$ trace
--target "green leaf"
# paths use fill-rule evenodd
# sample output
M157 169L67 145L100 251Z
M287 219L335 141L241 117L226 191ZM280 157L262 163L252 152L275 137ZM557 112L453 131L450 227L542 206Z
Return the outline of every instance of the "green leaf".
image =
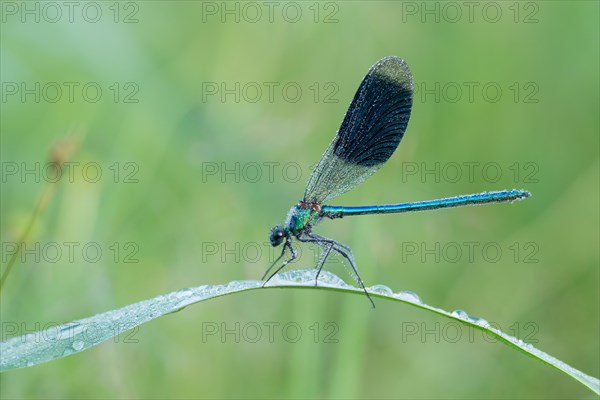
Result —
M206 285L193 288L186 288L87 318L66 323L59 326L13 338L0 343L0 372L36 365L82 351L144 323L164 315L175 312L197 302L238 292L261 289L262 281L233 281L225 285ZM372 296L400 302L429 311L460 322L486 332L508 345L524 353L561 371L584 385L597 394L600 394L600 381L576 369L521 340L509 335L490 325L486 320L471 316L461 310L450 312L424 304L414 292L394 292L386 286L377 285L367 289ZM348 285L334 274L324 271L320 275L318 288L314 286L315 270L300 270L288 272L275 276L264 289L277 288L295 288L333 290L361 295L365 295L361 289Z

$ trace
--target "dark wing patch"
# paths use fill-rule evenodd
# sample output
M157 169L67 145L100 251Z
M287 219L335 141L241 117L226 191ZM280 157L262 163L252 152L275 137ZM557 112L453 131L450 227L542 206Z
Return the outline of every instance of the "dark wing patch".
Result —
M391 156L401 141L409 120L412 106L413 94L413 83L411 74L404 61L397 57L386 57L373 66L363 80L345 116L338 133L334 147L334 154L349 163L367 166L371 166L385 163Z
M391 156L399 144L407 127L412 106L413 92L413 79L406 63L398 57L385 57L371 68L361 83L347 111L340 128L311 175L305 192L304 201L321 203L344 193L361 183L380 168Z

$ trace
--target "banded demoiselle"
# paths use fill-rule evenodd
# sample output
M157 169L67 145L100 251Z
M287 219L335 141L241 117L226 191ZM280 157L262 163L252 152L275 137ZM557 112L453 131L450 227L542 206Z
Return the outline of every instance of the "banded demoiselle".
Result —
M275 226L270 233L270 242L273 247L284 244L282 252L264 274L263 280L271 270L284 256L287 248L291 254L263 284L263 286L284 267L297 258L296 250L292 246L293 237L302 242L318 244L323 250L316 267L315 286L325 262L332 251L339 254L349 263L355 278L373 306L375 306L360 277L350 248L336 241L313 233L312 229L323 218L333 219L356 215L397 213L491 203L511 202L531 196L528 191L515 189L466 195L440 199L407 203L350 207L323 205L323 203L351 190L377 171L391 156L398 146L408 125L413 101L413 79L407 64L400 57L390 56L382 59L370 68L359 87L333 140L319 161L310 177L302 200L290 209L284 224Z

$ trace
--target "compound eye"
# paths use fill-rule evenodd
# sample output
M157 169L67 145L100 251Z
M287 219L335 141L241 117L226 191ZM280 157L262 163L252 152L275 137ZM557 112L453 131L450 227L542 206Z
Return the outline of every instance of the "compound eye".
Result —
M285 237L284 231L282 226L280 225L276 225L271 231L269 239L272 246L275 247L281 244L283 241Z

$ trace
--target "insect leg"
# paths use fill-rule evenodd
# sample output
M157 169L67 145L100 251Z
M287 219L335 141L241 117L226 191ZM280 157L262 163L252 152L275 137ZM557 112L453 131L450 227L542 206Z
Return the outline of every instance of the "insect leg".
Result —
M374 308L375 308L375 304L369 294L366 290L365 286L359 274L350 248L347 246L335 241L313 233L309 233L308 235L314 242L321 243L330 243L332 249L341 255L349 262L351 267L355 274L358 282L360 286L363 290Z
M281 255L278 258L271 266L267 271L268 274L268 272L283 255L285 251L286 247L290 249L291 255L290 259L284 261L280 267L263 282L262 287L264 287L269 280L274 276L288 264L293 261L297 258L297 254L296 252L291 245L290 241L286 241L284 245L284 248Z

